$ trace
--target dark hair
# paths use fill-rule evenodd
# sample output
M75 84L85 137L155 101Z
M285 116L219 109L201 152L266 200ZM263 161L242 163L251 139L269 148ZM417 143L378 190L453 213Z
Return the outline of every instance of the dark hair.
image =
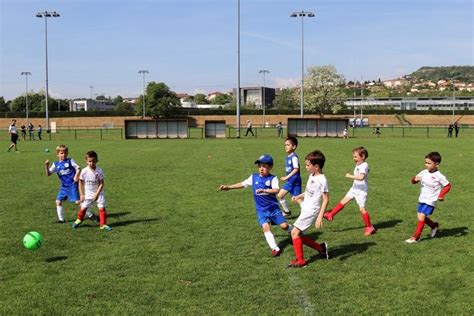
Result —
M352 152L356 152L362 157L364 157L364 159L368 158L368 152L366 148L362 146L358 147L357 147L352 150Z
M290 141L296 148L298 145L298 141L296 137L288 137L284 140L286 141Z
M439 152L430 152L424 157L429 159L435 163L441 163L442 158Z
M318 165L320 169L323 169L325 162L325 158L324 154L320 151L318 150L316 150L306 155L305 160L308 160L314 167L314 165Z
M88 151L86 154L86 158L95 158L93 159L98 160L98 156L96 152L94 151Z

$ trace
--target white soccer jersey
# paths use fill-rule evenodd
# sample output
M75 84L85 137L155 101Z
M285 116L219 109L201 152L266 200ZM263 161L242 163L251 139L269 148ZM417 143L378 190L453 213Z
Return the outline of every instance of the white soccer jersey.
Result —
M362 180L355 180L354 179L353 184L351 189L354 194L360 194L367 195L368 191L368 181L369 167L367 162L363 162L362 164L358 165L356 165L353 172L354 176L357 176L361 174L365 174L365 178Z
M101 180L104 180L104 175L102 169L98 167L94 170L88 166L82 170L79 178L84 181L84 192L86 200L93 199L96 193L99 186ZM104 198L104 192L103 188L99 195L98 201L102 201Z
M13 134L17 134L17 130L16 125L10 125L9 128L9 133Z
M321 197L324 192L329 192L328 185L326 177L322 173L317 175L310 175L307 182L303 201L300 208L307 210L319 210L321 205Z
M420 180L421 186L421 190L419 198L419 202L427 204L433 206L435 206L442 188L450 183L445 176L440 172L438 171L431 173L426 169L418 173L416 177Z

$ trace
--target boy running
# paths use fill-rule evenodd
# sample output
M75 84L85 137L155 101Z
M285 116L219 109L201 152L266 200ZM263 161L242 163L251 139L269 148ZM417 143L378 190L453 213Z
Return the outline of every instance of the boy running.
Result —
M408 243L414 243L419 241L424 225L428 225L431 229L431 238L435 237L438 231L439 225L437 222L433 222L429 217L434 211L437 200L443 201L445 196L451 190L451 185L447 179L438 169L441 159L441 155L437 152L430 152L425 157L425 170L421 171L415 176L411 180L413 184L421 182L421 191L419 196L418 211L417 217L418 219L418 224L415 232L413 236L405 241Z
M308 154L305 158L306 171L310 174L306 186L305 192L292 198L293 201L301 205L301 212L294 224L291 233L294 250L296 258L290 262L288 267L299 268L306 266L308 262L304 261L303 244L308 246L318 251L324 259L329 259L327 242L320 244L302 234L307 229L316 221L316 228L321 228L323 215L328 204L329 199L327 179L323 173L323 169L325 162L325 156L321 151L317 150Z
M254 163L258 165L258 173L254 173L244 181L229 185L220 185L219 191L227 191L233 189L239 189L251 186L253 194L258 222L262 229L266 240L272 251L271 255L275 257L279 256L282 251L278 246L271 231L271 224L279 225L281 229L290 233L292 228L287 222L285 218L282 214L277 200L276 195L279 191L278 178L270 173L273 166L273 158L269 155L264 154Z
M331 211L324 214L324 218L331 222L335 215L339 212L353 199L355 199L358 205L361 216L365 224L364 235L367 236L374 234L376 230L371 223L369 214L366 208L367 197L368 193L368 181L369 167L367 162L365 161L368 157L368 152L366 148L362 147L358 147L352 150L353 159L356 164L353 174L346 173L345 177L354 180L351 188L346 195Z
M81 202L79 211L77 216L77 220L73 223L72 228L77 229L84 219L86 211L95 203L99 209L100 229L106 231L110 231L113 229L106 224L107 214L105 206L106 204L103 186L104 188L104 174L101 168L97 167L98 159L97 153L93 151L86 152L86 159L87 167L82 170L79 177L80 185L79 184L80 200Z
M288 137L285 139L284 146L285 152L287 153L287 157L285 161L285 169L286 175L279 180L286 181L283 187L278 194L278 199L283 209L283 215L286 217L291 215L291 212L289 208L285 199L286 194L289 193L294 196L300 195L302 191L302 182L300 174L299 158L295 152L298 146L298 142L297 138L293 137Z

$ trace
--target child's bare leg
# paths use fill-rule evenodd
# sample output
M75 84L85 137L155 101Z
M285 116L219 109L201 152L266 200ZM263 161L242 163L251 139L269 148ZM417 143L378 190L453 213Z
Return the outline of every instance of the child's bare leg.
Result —
M281 229L285 231L290 234L291 234L293 227L292 225L287 223L288 222L284 222L279 225Z
M284 189L280 189L280 190L277 196L280 203L283 209L283 214L286 215L291 214L291 211L290 211L287 203L285 197L288 192L288 191Z

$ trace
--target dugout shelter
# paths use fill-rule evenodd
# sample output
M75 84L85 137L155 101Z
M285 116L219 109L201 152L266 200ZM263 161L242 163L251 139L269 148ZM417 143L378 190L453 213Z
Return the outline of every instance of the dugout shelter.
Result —
M288 118L287 127L288 125L288 131L286 135L296 137L342 137L344 129L347 129L348 125L347 119L331 118Z
M184 119L164 119L162 120L125 120L124 124L125 126L125 135L126 139L164 139L169 138L173 139L180 138L188 138L188 121Z

